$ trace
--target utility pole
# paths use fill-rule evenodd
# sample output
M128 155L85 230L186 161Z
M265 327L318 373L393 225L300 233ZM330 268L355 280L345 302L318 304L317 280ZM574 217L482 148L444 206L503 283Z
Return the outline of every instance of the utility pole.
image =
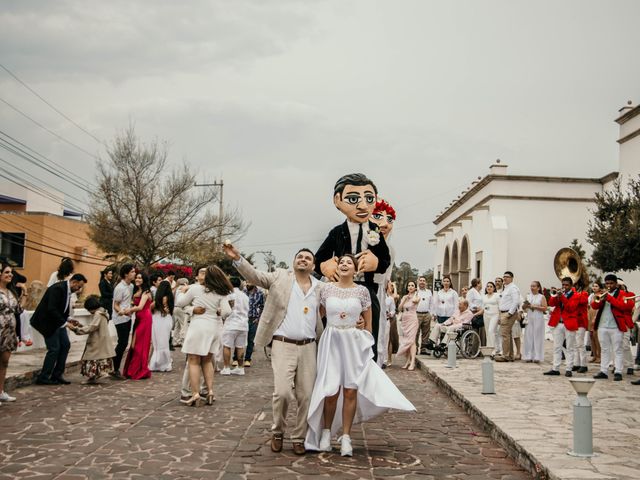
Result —
M218 238L218 242L221 246L223 242L223 238L224 218L223 216L224 212L223 193L224 183L222 178L219 182L215 179L213 183L201 184L194 184L195 187L219 187L219 211L218 218L219 223Z
M263 254L265 258L265 262L267 266L267 270L270 272L273 272L275 267L276 259L272 252L273 251L258 251L255 253L258 253Z

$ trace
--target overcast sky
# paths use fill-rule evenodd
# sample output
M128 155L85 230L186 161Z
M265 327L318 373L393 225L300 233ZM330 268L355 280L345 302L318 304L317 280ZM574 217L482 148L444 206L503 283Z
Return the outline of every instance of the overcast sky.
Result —
M0 61L61 111L105 142L133 121L141 138L168 140L172 161L191 163L204 179L223 178L228 205L240 208L251 226L240 245L244 251L269 250L288 264L298 246L317 248L330 228L343 220L332 204L332 185L342 174L360 171L367 174L399 213L392 241L397 251L397 262L407 260L422 271L432 266L431 237L435 215L499 157L513 173L598 177L617 169L617 110L629 100L640 101L640 64L638 60L640 1L461 1L239 0L217 1L41 1L4 2L0 14ZM95 160L37 126L0 102L0 129L87 179L94 178ZM105 157L101 145L60 116L0 69L0 96L60 136L96 155ZM59 182L25 163L22 167L59 187ZM0 149L0 158L21 164L8 153ZM81 198L81 190L67 189L67 193Z

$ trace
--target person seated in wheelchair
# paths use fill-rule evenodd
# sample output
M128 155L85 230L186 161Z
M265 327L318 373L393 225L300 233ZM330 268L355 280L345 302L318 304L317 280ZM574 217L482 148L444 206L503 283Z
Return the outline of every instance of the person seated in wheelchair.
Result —
M458 309L455 314L443 323L441 324L436 323L436 324L432 330L429 340L430 344L432 347L440 343L444 345L441 341L442 336L446 333L453 332L458 332L467 328L471 328L471 322L475 315L469 308L468 300L461 298L458 304Z

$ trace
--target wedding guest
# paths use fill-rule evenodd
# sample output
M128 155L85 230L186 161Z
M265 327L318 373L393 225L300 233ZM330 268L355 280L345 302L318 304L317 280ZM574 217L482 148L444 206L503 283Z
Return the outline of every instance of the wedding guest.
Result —
M386 337L388 341L387 349L388 347L387 361L385 366L390 366L393 362L393 355L398 352L399 344L399 338L396 317L396 300L398 296L396 290L395 283L389 281L387 284L385 302L385 309L387 321L387 333Z
M149 356L151 344L152 328L152 317L151 308L152 302L148 278L146 274L139 272L134 279L134 287L132 295L132 305L128 311L135 314L135 320L133 324L131 344L125 362L123 372L123 377L135 380L139 380L146 379L151 377L151 372L149 368Z
M501 362L509 362L514 361L513 336L513 326L519 318L520 293L518 288L513 282L514 277L512 272L506 271L503 276L504 287L502 292L499 297L500 323L500 331L503 352L501 356L496 356L495 360Z
M411 371L415 369L416 351L416 346L415 339L418 328L418 318L416 314L416 309L420 300L416 290L416 285L414 281L408 281L406 288L407 294L403 296L400 302L399 309L402 313L401 319L402 331L402 335L400 339L400 345L398 349L397 356L406 355L406 361L402 368L407 369Z
M133 290L132 282L136 275L135 266L132 264L123 264L120 269L120 276L121 280L114 290L112 320L117 332L117 342L113 364L114 371L111 375L116 379L123 379L120 370L121 361L128 344L131 327L131 305Z
M63 377L70 345L66 327L78 322L67 320L73 307L71 302L73 294L81 291L88 279L81 274L73 274L68 280L55 283L47 288L30 321L32 326L44 337L47 350L41 371L36 380L37 384L43 385L66 384L71 383Z
M499 296L503 293L504 287L504 282L502 277L496 277L495 280L496 292Z
M47 288L51 286L55 283L66 280L70 278L74 271L74 264L73 260L67 257L62 257L61 261L57 270L51 274L47 284Z
M209 266L204 277L204 285L197 284L189 286L188 290L179 292L176 299L176 306L185 307L192 304L204 307L206 312L199 314L194 313L190 323L182 348L182 352L188 354L189 374L192 395L189 399L183 401L186 405L197 406L200 401L199 387L201 373L204 377L208 393L206 403L212 405L215 400L213 389L214 369L211 356L218 353L220 347L223 319L229 316L231 308L226 297L233 291L233 287L222 270L215 266Z
M592 284L592 292L589 296L588 301L589 308L588 312L589 326L589 331L591 350L591 354L592 356L589 361L591 363L600 363L601 359L601 350L597 330L595 327L595 321L598 310L593 308L592 305L596 297L599 297L604 291L604 286L601 281L597 281ZM640 354L640 347L638 351Z
M189 325L190 315L185 309L174 304L173 319L174 320L173 329L171 335L173 347L181 347ZM195 269L197 273L196 278L196 283L200 283L204 281L204 275L206 272L206 266L200 266ZM189 281L185 278L181 278L177 280L177 289L173 291L177 293L177 290L189 286ZM199 272L202 271L201 282Z
M31 331L28 322L22 322L25 317L23 309L22 308L25 302L27 293L27 278L16 271L12 271L13 275L10 286L10 289L14 292L17 297L20 308L15 312L16 320L16 332L18 339L18 345L19 347L32 345L31 336Z
M165 280L169 282L174 293L178 285L176 279L176 272L173 270L168 270L166 274Z
M156 293L159 285L163 280L163 276L161 273L156 271L157 272L153 272L149 275L150 289L152 300L155 300Z
M499 327L499 297L496 291L496 286L494 282L488 281L485 287L485 292L483 296L483 315L486 333L487 346L494 348L493 355L494 356L502 354L502 345Z
M523 304L523 308L527 316L527 325L525 330L523 359L527 362L539 363L544 361L545 323L544 314L547 308L547 304L546 299L542 293L542 288L539 281L533 281L530 286L530 293L527 294L525 302Z
M466 286L462 286L460 290L460 294L459 297L462 298L466 298L466 296L469 290L469 287L465 285Z
M254 348L254 340L262 312L264 308L265 299L264 294L258 287L250 283L246 283L246 289L245 293L249 298L248 327L248 331L247 346L245 356L244 367L250 367Z
M5 380L11 353L17 350L18 340L16 330L16 315L19 311L20 307L17 295L11 288L11 283L13 276L12 267L3 261L0 264L0 368L0 402L12 402L17 399L9 395L4 389Z
M45 289L44 283L38 280L34 280L29 284L26 295L24 298L22 308L22 312L20 317L21 329L25 345L28 347L33 345L30 321L31 316L44 295Z
M221 373L223 375L244 375L244 351L247 343L249 299L245 293L239 289L241 283L240 279L233 276L230 280L233 287L233 291L229 298L233 300L233 304L232 311L225 321L222 334L223 356L224 367ZM230 369L232 351L235 351L235 357L238 363L237 367Z
M427 345L431 327L432 317L431 310L433 303L433 295L431 291L427 286L427 282L426 277L420 276L418 279L418 285L417 294L420 300L417 305L416 312L419 324L418 331L416 335L416 344L420 353L421 354L430 355Z
M468 301L464 298L460 297L457 312L444 322L436 324L430 335L430 340L432 347L439 343L445 343L440 339L445 333L456 332L458 331L466 325L471 325L474 314L469 307Z
M114 290L112 282L113 280L113 271L110 267L101 271L101 277L99 282L100 300L100 304L108 313L110 319L113 311L113 298Z
M310 403L305 447L312 450L331 451L331 438L342 426L341 447L341 456L353 456L350 433L353 423L373 418L391 408L408 411L416 411L414 407L395 386L373 359L373 353L370 347L375 343L371 332L372 314L370 293L366 287L355 284L356 258L348 253L338 259L338 281L325 286L320 295L321 315L326 313L327 325L318 345L317 373ZM360 316L364 318L364 329L356 329ZM408 339L415 351L415 332ZM336 410L342 403L342 414L336 418ZM413 309L415 317L415 306L420 300L416 298ZM412 292L411 303L415 294L415 284ZM414 323L417 330L417 316Z
M157 284L155 297L152 304L152 332L151 339L153 348L153 352L149 361L149 369L153 371L168 372L172 370L172 359L170 349L170 339L173 326L174 296L169 282L163 281L161 275L156 275L162 280Z
M111 373L113 369L113 358L115 354L115 347L109 331L108 320L109 322L108 314L105 308L101 306L102 301L95 296L88 296L84 303L84 308L90 312L92 317L88 325L84 325L77 324L69 326L69 329L78 335L88 335L86 342L84 351L81 358L81 368L80 372L83 376L87 377L86 384L97 384L100 377L107 374Z
M481 293L482 283L478 277L471 280L471 285L465 297L469 303L469 307L474 314L474 319L472 323L479 335L481 340L481 345L486 345L486 331L484 322L483 299L483 294Z
M452 285L451 278L447 275L445 275L442 280L442 284L443 288L439 290L434 294L433 301L435 305L432 310L435 315L436 315L437 323L443 323L455 313L458 306L459 297L456 291L450 286Z

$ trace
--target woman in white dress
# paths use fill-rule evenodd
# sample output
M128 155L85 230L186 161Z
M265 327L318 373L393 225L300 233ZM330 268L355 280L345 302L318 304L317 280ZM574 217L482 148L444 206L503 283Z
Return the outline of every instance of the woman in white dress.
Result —
M183 307L190 305L205 308L204 313L193 315L183 343L182 352L187 354L189 378L192 395L189 399L180 401L191 406L197 406L200 401L200 382L201 372L204 377L208 392L206 403L210 405L216 400L213 391L213 382L214 370L211 356L218 353L220 349L223 320L232 312L227 297L233 290L231 283L222 270L216 266L209 266L206 271L203 285L194 284L179 292L176 299L176 306Z
M485 322L487 346L494 347L493 355L499 355L502 353L501 338L499 330L499 309L498 307L499 297L496 291L496 287L494 282L488 281L485 287L485 293L483 296L484 324Z
M541 363L544 359L545 325L544 314L547 308L547 301L542 293L542 288L539 281L533 281L530 287L531 293L527 294L525 302L523 304L523 309L526 313L527 323L525 330L523 359L527 362Z
M171 288L171 284L164 279L158 286L155 295L153 307L152 322L152 341L153 351L149 363L149 369L152 371L168 372L172 370L172 359L170 349L170 338L173 325L173 320L174 296Z
M367 289L353 281L356 270L356 262L354 256L346 255L340 258L338 264L339 282L326 285L320 296L321 313L326 315L327 326L318 344L317 372L308 415L309 426L304 447L310 450L331 451L331 439L342 425L341 456L352 456L350 432L353 423L363 422L380 414L391 408L412 411L416 410L373 360L372 348L374 341L371 332L371 300ZM365 329L357 329L356 324L361 314L365 322ZM342 413L341 418L335 415L339 409Z

